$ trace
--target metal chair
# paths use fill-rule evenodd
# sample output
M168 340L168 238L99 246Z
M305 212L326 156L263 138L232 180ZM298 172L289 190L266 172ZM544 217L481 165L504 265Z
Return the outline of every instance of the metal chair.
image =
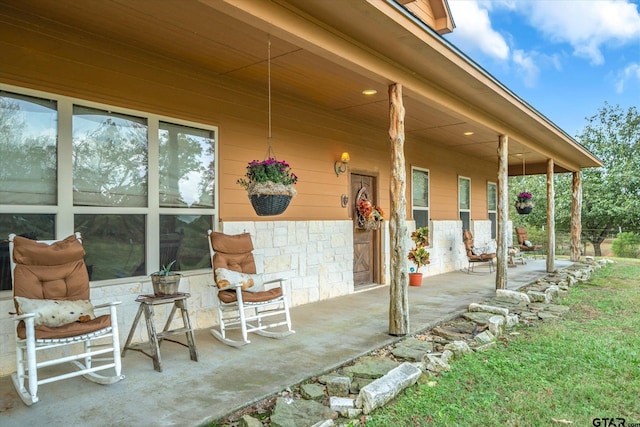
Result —
M284 285L284 279L263 280L261 275L257 274L253 253L253 246L250 234L228 235L208 230L208 239L215 283L218 289L216 293L219 326L211 330L212 334L225 344L238 347L249 343L248 333L253 332L263 336L274 338L281 338L296 332L291 329L291 320ZM230 329L241 329L241 340L229 338L227 334Z
M489 265L489 273L492 273L495 269L493 260L496 258L496 253L482 253L477 251L477 248L474 247L474 243L473 234L468 230L463 230L463 239L468 260L467 273L473 272L475 264L481 263Z
M85 252L78 232L77 233L63 240L35 241L12 234L8 237L14 301L17 314L14 318L16 325L16 346L17 372L11 375L14 385L24 403L29 406L39 401L37 386L81 375L87 379L100 384L110 384L122 380L120 352L116 306L121 303L117 302L94 306L89 301L90 294L89 279L84 259ZM70 363L73 369L68 372L44 377L48 367ZM108 309L110 313L96 317L93 310ZM109 371L107 375L98 374L101 371Z
M543 246L534 244L529 240L528 234L526 228L522 227L515 227L518 243L518 248L521 252L531 254L535 257L539 254L541 255Z

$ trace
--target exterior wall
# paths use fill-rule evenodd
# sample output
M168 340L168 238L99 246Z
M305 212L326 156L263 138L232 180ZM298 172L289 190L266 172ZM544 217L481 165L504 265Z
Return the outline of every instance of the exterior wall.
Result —
M432 248L430 250L431 263L428 268L427 275L435 275L458 270L466 267L466 257L462 240L462 222L458 220L453 221L450 220L446 221L431 221L430 234Z
M286 292L293 307L345 295L352 293L354 288L353 275L353 223L349 221L271 221L269 222L226 222L222 224L222 231L227 234L237 234L248 231L251 235L255 246L254 256L258 273L264 273L269 278L284 277L288 279Z

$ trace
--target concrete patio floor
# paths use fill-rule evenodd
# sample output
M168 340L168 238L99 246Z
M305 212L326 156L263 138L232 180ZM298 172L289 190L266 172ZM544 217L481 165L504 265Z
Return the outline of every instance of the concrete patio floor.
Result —
M217 420L234 411L313 377L327 372L371 351L402 339L388 335L389 287L381 286L347 296L293 308L292 319L296 333L278 341L251 334L251 344L238 348L228 347L217 340L206 330L198 330L196 334L199 362L190 361L188 348L166 341L162 346L163 372L154 371L151 359L137 352L129 351L122 360L126 379L113 385L100 386L80 377L39 386L39 403L29 407L24 405L14 389L10 377L0 377L0 423L3 427L18 426L198 426ZM410 319L410 334L416 333L459 315L473 302L481 302L495 295L495 273L488 274L486 268L479 268L476 273L455 272L424 278L422 287L409 287ZM546 260L527 259L527 264L508 269L508 289L516 289L546 275ZM571 265L569 261L556 261L556 268L561 269ZM125 339L127 331L121 332L121 340Z

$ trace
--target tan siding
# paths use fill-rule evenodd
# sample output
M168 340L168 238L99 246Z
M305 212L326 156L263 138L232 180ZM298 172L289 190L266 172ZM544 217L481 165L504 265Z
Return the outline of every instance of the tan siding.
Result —
M0 27L0 47L5 57L13 59L0 62L0 82L61 94L87 100L206 124L219 126L219 166L220 218L225 221L255 219L272 220L254 214L245 192L235 181L244 175L247 161L264 158L267 148L267 101L264 88L239 87L230 79L203 74L199 70L185 68L180 64L147 55L142 51L124 46L117 46L117 55L100 41L82 41L85 45L72 45L28 32L17 35ZM281 99L273 93L273 147L278 158L287 160L300 179L297 189L299 193L285 213L277 218L285 220L332 220L349 218L350 210L340 207L340 194L350 194L347 173L336 177L333 165L343 151L351 153L351 170L378 175L379 201L385 211L389 211L389 144L386 123L376 128L345 119L337 114L298 103L295 99ZM458 174L472 177L472 219L486 219L486 180L495 180L496 165L463 156L408 135L406 149L408 185L410 182L410 164L431 170L431 218L438 220L457 219L457 178Z
M430 173L430 215L432 220L454 220L459 218L458 209L458 176L462 175L471 178L472 189L471 212L471 219L487 219L486 181L496 181L497 164L479 161L473 157L450 151L426 142L416 142L412 140L406 144L406 157L409 164L408 172L412 166L429 169ZM411 140L411 134L406 139Z

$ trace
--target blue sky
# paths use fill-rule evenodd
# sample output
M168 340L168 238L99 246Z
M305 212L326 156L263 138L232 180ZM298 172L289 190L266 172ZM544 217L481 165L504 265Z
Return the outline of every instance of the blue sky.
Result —
M586 118L596 114L606 101L612 105L619 105L625 110L634 105L640 107L640 0L448 0L456 27L453 33L443 36L526 102L574 138L587 124Z

